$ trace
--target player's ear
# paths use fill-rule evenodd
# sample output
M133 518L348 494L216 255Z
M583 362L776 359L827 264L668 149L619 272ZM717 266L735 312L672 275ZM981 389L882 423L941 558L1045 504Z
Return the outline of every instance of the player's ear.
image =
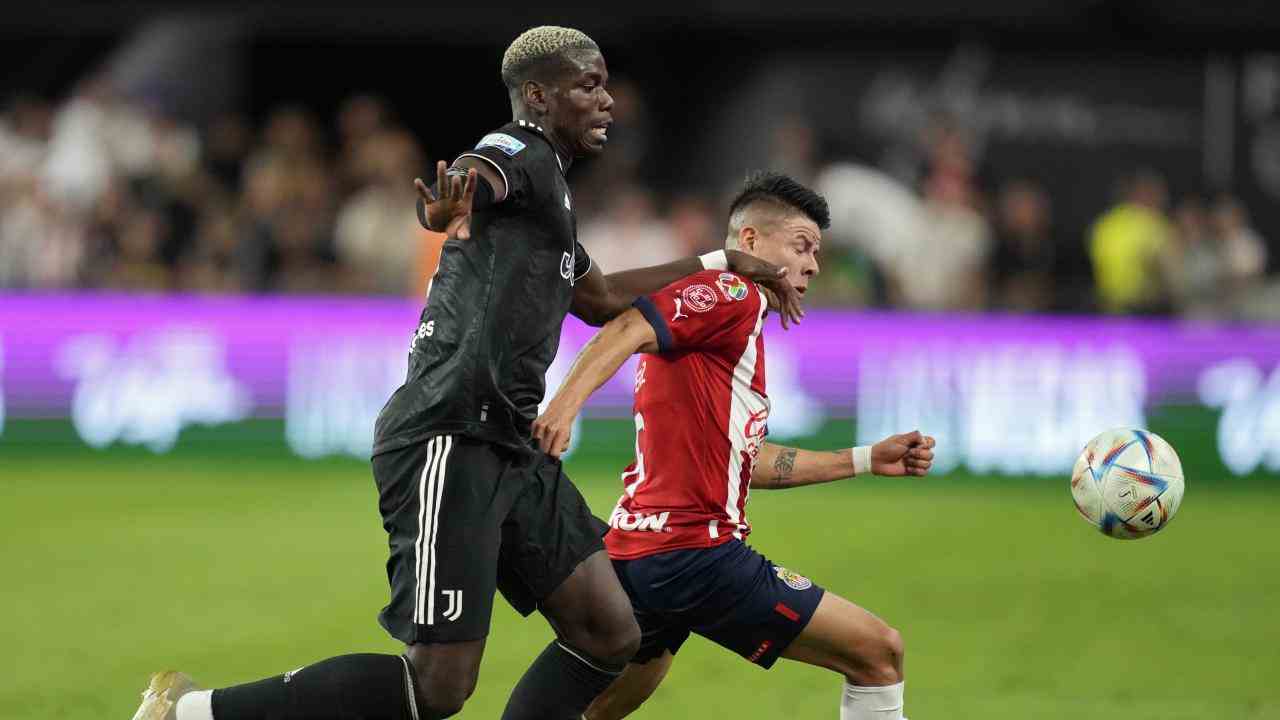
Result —
M744 226L739 230L738 239L739 247L745 251L753 253L756 249L756 243L758 239L758 234L755 228L750 226Z
M545 115L548 110L547 104L546 89L538 82L531 80L526 80L521 86L521 93L524 104L539 115Z

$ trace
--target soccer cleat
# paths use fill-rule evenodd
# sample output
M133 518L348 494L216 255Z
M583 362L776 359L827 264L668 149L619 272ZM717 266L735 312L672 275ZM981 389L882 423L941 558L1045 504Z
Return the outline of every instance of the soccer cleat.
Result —
M176 720L176 706L179 699L188 693L199 689L188 675L176 671L162 671L152 675L147 688L142 694L142 702L132 720Z

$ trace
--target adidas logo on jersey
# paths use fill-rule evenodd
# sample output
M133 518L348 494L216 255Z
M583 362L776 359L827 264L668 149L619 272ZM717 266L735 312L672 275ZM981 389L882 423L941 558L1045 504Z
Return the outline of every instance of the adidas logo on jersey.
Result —
M615 508L609 520L609 525L613 528L625 531L640 531L663 532L671 512L665 512L655 515L647 515L639 513L630 513L620 508Z

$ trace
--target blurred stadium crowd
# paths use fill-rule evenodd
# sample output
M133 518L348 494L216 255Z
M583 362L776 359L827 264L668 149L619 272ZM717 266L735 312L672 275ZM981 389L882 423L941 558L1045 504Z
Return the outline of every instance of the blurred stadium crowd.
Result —
M90 288L139 291L421 294L443 239L416 225L412 181L446 150L432 147L425 130L398 124L395 109L374 94L348 97L334 117L320 117L304 107L278 107L256 126L246 115L224 114L199 128L182 124L147 102L127 99L102 78L92 78L55 103L32 97L11 98L0 115L0 289ZM775 131L777 167L815 185L830 200L835 221L824 246L824 269L809 298L819 304L941 310L1088 311L1179 314L1212 318L1256 317L1268 294L1268 243L1251 224L1248 209L1230 195L1171 197L1164 178L1152 170L1116 168L1128 177L1088 227L1062 227L1054 218L1054 201L1035 177L1004 177L979 157L964 128L941 120L922 135L913 164L868 171L865 165L824 162L812 130L798 118ZM580 239L605 270L617 270L659 262L721 246L725 187L667 193L636 169L655 139L646 136L646 102L633 84L614 82L616 126L608 153L574 172ZM866 233L865 223L872 217L893 232ZM476 118L478 134L505 120Z

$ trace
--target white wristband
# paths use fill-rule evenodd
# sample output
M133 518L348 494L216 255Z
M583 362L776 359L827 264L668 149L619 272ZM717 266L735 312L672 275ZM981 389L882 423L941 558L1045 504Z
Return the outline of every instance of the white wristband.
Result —
M704 269L724 271L728 270L728 265L727 256L724 250L719 250L700 255L699 257Z
M851 449L852 460L855 476L871 473L871 446L859 446Z

